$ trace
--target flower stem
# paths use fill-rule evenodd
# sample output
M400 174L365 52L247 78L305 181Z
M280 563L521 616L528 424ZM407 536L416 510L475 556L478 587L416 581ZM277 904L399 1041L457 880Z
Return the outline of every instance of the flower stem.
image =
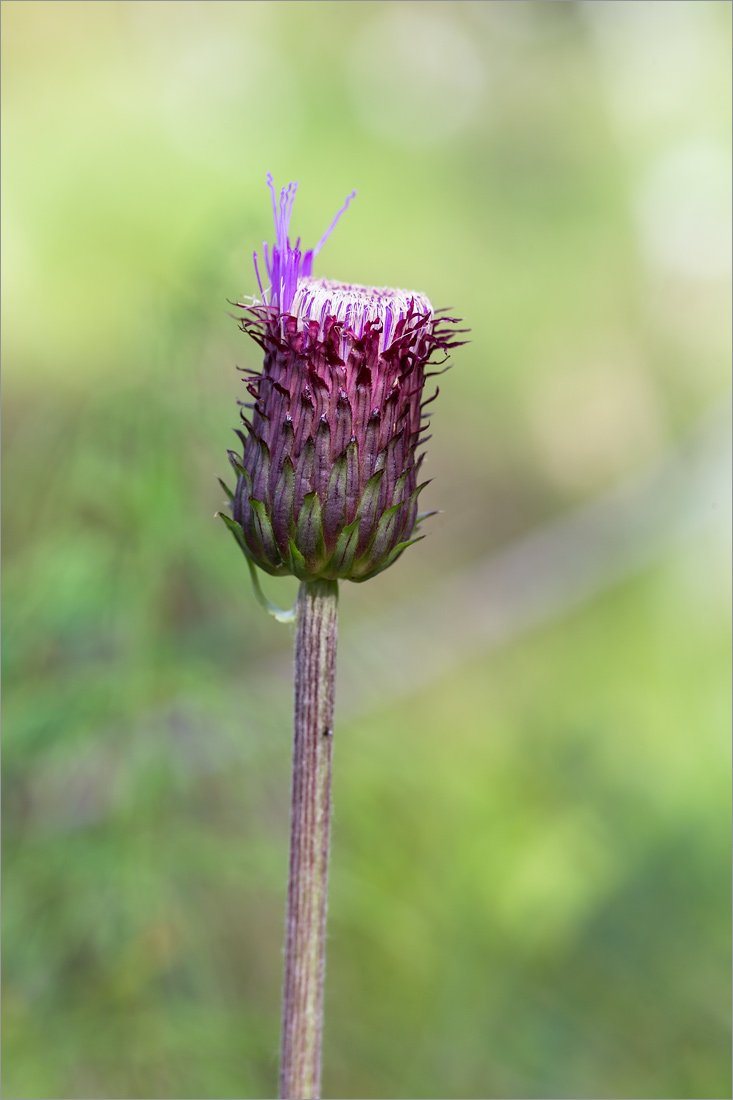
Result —
M291 836L286 934L280 1084L280 1100L311 1100L320 1096L320 1077L328 865L335 664L336 660L338 582L318 580L301 584L296 603L297 623L295 650L295 692Z

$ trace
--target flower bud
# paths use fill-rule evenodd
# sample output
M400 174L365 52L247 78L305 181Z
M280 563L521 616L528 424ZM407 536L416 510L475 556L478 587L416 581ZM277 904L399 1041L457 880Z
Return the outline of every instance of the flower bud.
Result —
M262 372L244 372L251 401L243 404L242 456L229 452L238 480L231 498L232 518L224 517L248 558L271 575L293 574L301 580L334 579L366 580L388 567L416 538L419 493L427 483L418 480L423 455L417 456L429 415L423 397L426 369L435 356L459 344L453 318L437 318L428 299L420 293L339 283L311 277L313 260L351 200L351 195L316 248L301 255L299 240L291 247L288 230L296 184L282 190L278 204L270 175L277 239L271 252L263 246L270 287L251 305L240 303L240 326L265 352Z

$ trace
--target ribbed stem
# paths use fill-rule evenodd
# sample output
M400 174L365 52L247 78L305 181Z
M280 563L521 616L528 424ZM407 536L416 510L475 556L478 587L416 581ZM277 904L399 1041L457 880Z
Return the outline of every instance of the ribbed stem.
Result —
M318 580L301 584L296 603L297 623L295 650L295 695L291 835L286 938L280 1082L280 1100L311 1100L320 1096L320 1078L328 866L335 665L337 638L337 581Z

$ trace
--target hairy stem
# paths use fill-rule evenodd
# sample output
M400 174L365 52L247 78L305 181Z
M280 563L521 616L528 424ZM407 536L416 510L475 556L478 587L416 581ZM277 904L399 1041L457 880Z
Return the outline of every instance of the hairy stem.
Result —
M320 1077L328 865L335 664L337 639L337 582L321 580L301 583L296 605L297 623L295 650L295 691L291 837L286 936L280 1083L280 1100L309 1100L320 1097Z

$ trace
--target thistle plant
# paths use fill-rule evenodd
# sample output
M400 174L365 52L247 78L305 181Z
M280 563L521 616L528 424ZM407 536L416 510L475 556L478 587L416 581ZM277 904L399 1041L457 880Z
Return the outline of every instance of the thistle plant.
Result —
M241 401L240 453L228 452L237 479L234 493L225 486L232 515L221 514L247 559L258 600L281 621L296 621L293 773L280 1080L282 1100L319 1097L336 648L338 580L367 581L394 563L411 544L420 540L419 525L429 513L418 513L422 452L429 415L426 408L439 392L423 398L425 380L446 362L448 350L462 343L455 319L435 312L425 294L409 291L353 285L312 277L313 262L356 193L350 195L317 245L307 252L289 241L289 227L297 185L292 183L278 195L268 174L275 221L275 244L263 246L265 287L254 255L259 297L237 303L240 328L260 346L265 357L261 371L243 371L250 401ZM293 612L279 611L262 593L256 569L275 576L294 575L301 583Z

